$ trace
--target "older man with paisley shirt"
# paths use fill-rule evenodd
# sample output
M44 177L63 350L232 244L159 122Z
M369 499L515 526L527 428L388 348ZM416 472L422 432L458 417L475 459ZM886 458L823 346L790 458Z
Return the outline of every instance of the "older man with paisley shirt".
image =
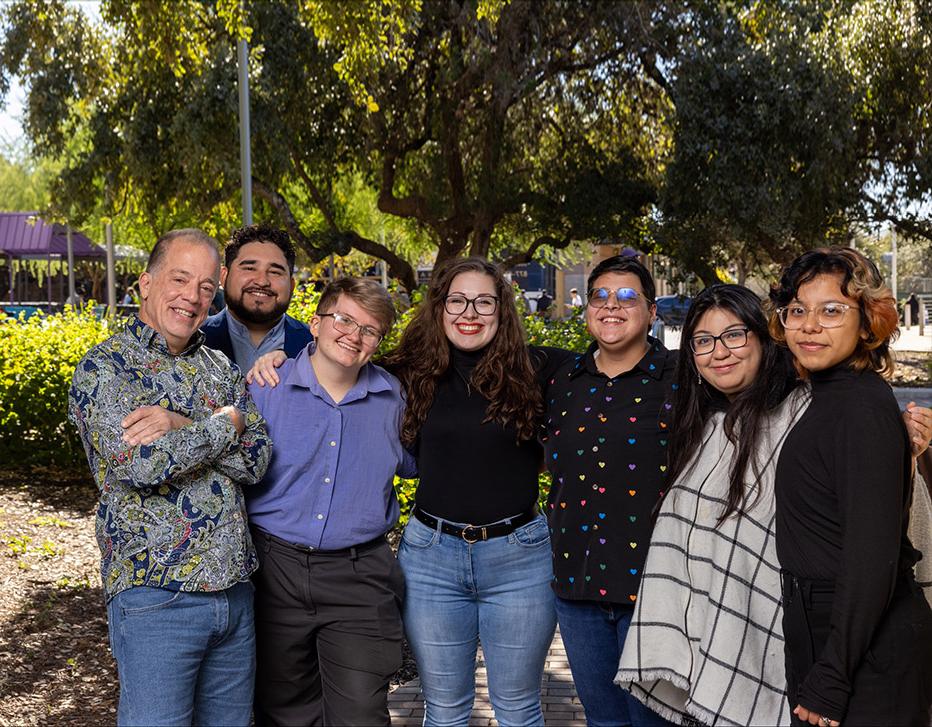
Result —
M120 725L250 724L255 662L253 592L249 579L258 562L249 535L241 486L259 482L268 466L270 446L265 423L248 396L242 376L225 356L203 346L202 325L219 282L220 260L215 241L198 229L170 231L157 242L139 282L140 310L121 331L92 349L77 366L70 394L70 417L78 428L100 495L96 526L112 650L117 663L121 690L117 720Z

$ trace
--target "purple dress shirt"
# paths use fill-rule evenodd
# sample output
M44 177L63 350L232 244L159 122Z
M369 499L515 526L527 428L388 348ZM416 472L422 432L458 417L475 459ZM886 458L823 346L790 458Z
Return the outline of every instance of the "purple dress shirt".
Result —
M393 487L395 473L405 478L417 475L414 459L400 444L400 429L404 406L398 380L371 362L361 369L357 383L338 404L318 382L309 358L314 349L313 342L294 359L287 360L279 370L281 383L274 388L251 385L249 391L266 421L273 444L271 463L263 481L249 490L246 504L250 522L265 532L292 543L323 550L336 550L360 545L387 532L396 524L400 509Z

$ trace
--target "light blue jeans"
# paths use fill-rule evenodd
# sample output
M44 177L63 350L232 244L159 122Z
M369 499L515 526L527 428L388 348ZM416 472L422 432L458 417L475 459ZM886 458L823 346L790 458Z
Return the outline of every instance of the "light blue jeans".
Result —
M500 727L543 725L540 692L544 661L554 634L555 616L551 587L552 571L548 526L543 515L508 535L470 544L460 538L429 528L412 517L405 530L398 557L405 575L406 593L403 616L406 634L416 660L425 700L425 726L467 725L475 698L475 662L478 644L481 640L488 676L490 700Z
M111 648L118 667L120 694L117 721L119 725L250 725L255 669L255 649L252 583L244 582L223 591L190 593L149 587L135 587L117 594L108 605L108 620Z

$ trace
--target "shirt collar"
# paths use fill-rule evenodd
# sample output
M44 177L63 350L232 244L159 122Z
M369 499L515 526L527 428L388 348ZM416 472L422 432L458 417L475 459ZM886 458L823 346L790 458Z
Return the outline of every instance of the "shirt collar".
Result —
M311 364L310 357L316 349L316 343L312 341L296 357L294 365L282 384L308 389L314 396L331 402L329 395L321 385ZM339 404L345 404L362 399L371 394L393 390L387 372L368 361L360 371L357 381Z
M663 371L669 352L658 339L648 336L648 350L631 371L638 370L657 380L661 379ZM598 349L597 341L592 341L584 355L578 357L574 367L570 374L570 378L575 378L584 372L596 376L605 376L597 367L595 361L595 353Z
M156 330L142 321L137 314L133 314L128 319L125 329L131 337L138 341L145 348L151 348L165 355L176 355L171 352L164 337ZM198 329L189 341L187 345L177 356L186 356L197 350L203 343L206 336Z
M250 331L245 324L240 321L230 312L229 307L226 307L223 312L226 318L230 332L238 337L242 340L248 341L252 344ZM275 337L284 329L286 316L282 315L278 322L269 330L263 338L260 344L271 337ZM257 345L253 348L259 348Z

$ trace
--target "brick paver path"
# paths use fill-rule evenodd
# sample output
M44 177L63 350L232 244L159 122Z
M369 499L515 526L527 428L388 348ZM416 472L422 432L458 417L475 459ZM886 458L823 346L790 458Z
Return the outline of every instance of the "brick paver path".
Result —
M577 697L564 647L558 630L547 656L541 690L545 721L548 727L585 727L585 721L583 709ZM421 725L424 711L419 678L398 687L389 694L388 701L393 726L402 727ZM476 698L470 722L470 726L482 726L497 725L489 699L487 675L484 660L480 649L477 662L476 677Z

